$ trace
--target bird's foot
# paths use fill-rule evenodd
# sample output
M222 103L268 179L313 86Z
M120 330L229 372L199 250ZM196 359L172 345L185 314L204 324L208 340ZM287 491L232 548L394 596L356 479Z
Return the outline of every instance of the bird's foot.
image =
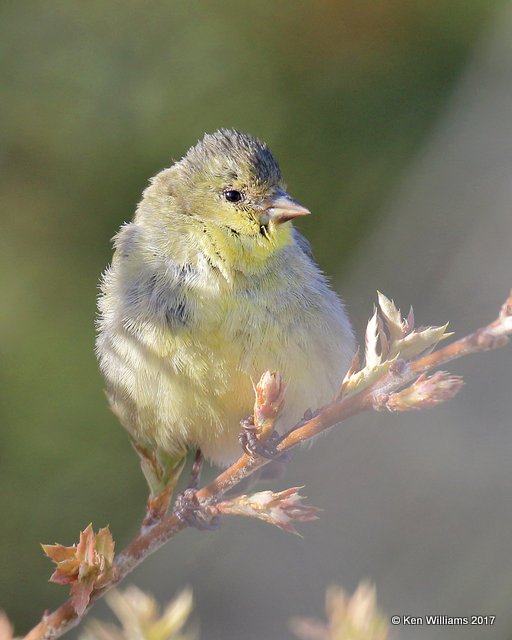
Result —
M214 530L220 527L220 519L215 510L216 507L201 505L197 497L197 491L193 488L189 488L177 495L173 511L174 515L182 522L189 526L194 527L200 530Z
M282 437L277 432L273 431L267 438L263 440L258 432L258 428L255 426L253 417L249 417L241 421L242 431L239 436L239 441L243 450L248 456L253 458L259 456L273 461L286 462L291 458L288 453L279 452L276 447Z

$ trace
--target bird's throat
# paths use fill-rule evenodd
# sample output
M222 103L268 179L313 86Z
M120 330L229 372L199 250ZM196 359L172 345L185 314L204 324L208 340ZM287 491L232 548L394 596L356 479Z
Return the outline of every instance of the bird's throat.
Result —
M292 228L290 224L284 224L265 233L261 233L257 235L239 234L226 227L215 225L210 225L204 229L201 240L201 248L208 261L223 273L227 280L232 280L238 274L255 275L260 274L267 270L272 258L286 246L292 242Z

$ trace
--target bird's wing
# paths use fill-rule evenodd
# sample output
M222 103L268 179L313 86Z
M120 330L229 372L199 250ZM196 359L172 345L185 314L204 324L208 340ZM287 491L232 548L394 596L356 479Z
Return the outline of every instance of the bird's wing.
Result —
M106 275L102 283L103 297L110 300L117 313L117 319L121 316L124 327L143 330L150 325L164 326L175 331L188 325L192 319L193 311L189 293L191 287L196 278L196 273L191 265L178 263L168 256L162 257L151 249L151 244L144 236L144 230L133 222L123 226L115 238L115 259L111 270Z

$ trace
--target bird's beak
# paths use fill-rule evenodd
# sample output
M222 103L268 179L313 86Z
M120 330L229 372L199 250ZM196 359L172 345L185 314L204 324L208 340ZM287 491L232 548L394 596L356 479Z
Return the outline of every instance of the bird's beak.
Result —
M265 203L263 217L268 217L269 221L273 221L275 225L278 225L298 217L309 215L311 212L290 196L284 191L280 189L276 191L271 199Z

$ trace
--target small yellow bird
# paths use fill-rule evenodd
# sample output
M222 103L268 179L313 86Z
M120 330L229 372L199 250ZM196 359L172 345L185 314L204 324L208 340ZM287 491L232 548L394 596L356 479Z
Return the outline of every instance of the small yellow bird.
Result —
M268 147L252 136L233 130L223 129L205 136L178 162L157 174L144 192L133 221L122 226L115 237L113 262L102 278L96 348L111 407L136 442L179 458L197 447L214 463L224 466L240 456L240 421L252 412L254 400L253 384L267 370L279 371L287 384L286 403L276 427L282 432L295 424L309 408L315 409L333 399L354 352L353 332L342 304L313 259L308 242L293 227L290 220L310 213L286 193L279 167Z

